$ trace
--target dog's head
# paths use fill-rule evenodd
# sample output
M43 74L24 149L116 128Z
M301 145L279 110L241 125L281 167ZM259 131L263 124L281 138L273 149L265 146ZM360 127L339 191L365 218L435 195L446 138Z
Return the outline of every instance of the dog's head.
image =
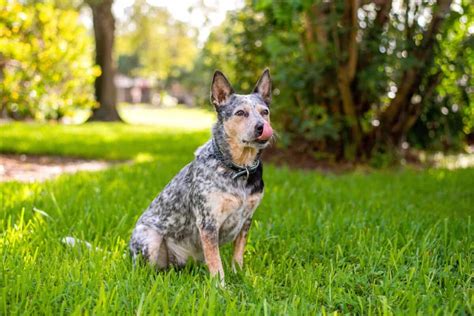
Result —
M268 145L273 135L273 131L270 122L270 108L272 84L270 74L267 68L259 79L252 93L244 95L236 94L229 82L222 72L218 71L214 73L211 89L211 101L215 108L218 115L218 122L224 130L227 137L234 142L239 144L244 147L252 147L258 149L263 149Z

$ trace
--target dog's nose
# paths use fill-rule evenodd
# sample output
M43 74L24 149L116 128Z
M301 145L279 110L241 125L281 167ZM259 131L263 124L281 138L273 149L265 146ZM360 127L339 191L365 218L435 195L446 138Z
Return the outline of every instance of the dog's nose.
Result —
M263 132L264 128L264 123L260 122L258 122L255 127L255 135L257 138L261 136Z

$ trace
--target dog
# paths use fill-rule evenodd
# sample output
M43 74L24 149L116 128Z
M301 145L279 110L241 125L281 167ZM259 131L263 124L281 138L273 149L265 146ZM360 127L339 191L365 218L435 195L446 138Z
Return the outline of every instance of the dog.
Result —
M273 139L273 130L270 124L270 105L272 97L272 82L269 70L265 69L251 94L244 95L236 94L228 80L222 72L215 71L211 86L211 101L217 113L217 121L212 128L212 138L196 150L194 160L183 168L169 183L154 200L138 220L131 237L129 247L134 263L139 256L158 269L165 269L172 266L183 267L190 257L198 261L205 261L212 277L218 275L222 283L224 282L224 271L218 246L230 242L234 243L232 266L233 270L243 267L244 250L253 215L263 196L264 186L263 177L263 167L259 156Z

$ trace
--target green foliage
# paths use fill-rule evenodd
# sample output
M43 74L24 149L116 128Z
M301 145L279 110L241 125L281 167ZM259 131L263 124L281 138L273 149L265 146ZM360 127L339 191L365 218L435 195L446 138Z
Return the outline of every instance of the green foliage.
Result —
M437 150L458 149L464 147L464 138L466 134L474 133L474 32L474 8L470 2L461 2L447 20L444 32L440 34L439 52L430 75L440 83L434 89L425 84L426 88L423 92L429 95L425 102L423 111L418 122L414 126L413 130L408 136L409 141L417 146Z
M148 77L163 82L169 77L179 75L179 73L190 69L197 53L196 36L196 31L184 23L175 20L171 17L169 12L162 8L150 5L146 1L140 0L134 3L129 12L128 17L117 36L116 54L119 61L119 71L125 74Z
M133 76L133 74L140 66L139 60L137 55L132 55L121 54L118 58L118 64L117 68L119 72L120 73L129 76Z
M249 93L256 83L256 81L261 74L268 60L268 56L264 48L264 44L261 40L264 36L260 33L262 29L261 25L265 22L263 14L255 14L251 7L246 7L236 12L229 12L224 23L213 30L197 57L192 70L184 72L174 79L185 85L188 90L192 91L198 100L197 104L209 106L209 84L202 84L211 82L213 72L217 69L223 71L230 80L233 86L237 91Z
M77 109L88 109L96 105L93 96L93 81L100 71L92 65L91 52L92 47L90 39L84 27L80 24L78 13L74 11L56 9L49 3L24 4L20 1L0 0L0 103L1 111L16 119L31 118L46 120L57 119L70 114Z
M326 151L339 158L353 159L372 156L380 151L394 153L405 140L418 147L436 149L461 148L473 125L472 76L473 59L472 38L473 9L469 0L454 3L445 18L431 34L432 23L441 7L440 2L394 2L384 16L381 4L390 2L364 2L355 12L355 23L350 15L347 1L262 1L249 2L240 12L230 14L224 24L212 33L197 62L197 73L211 72L215 68L221 68L227 73L238 90L248 91L260 70L269 65L274 78L275 96L272 107L273 119L285 143L312 152ZM351 57L356 60L353 79L349 70ZM396 109L392 118L387 119L386 111L388 107ZM392 106L400 94L400 105ZM355 38L354 47L350 44L352 33ZM442 114L443 108L449 108L448 115ZM350 82L345 87L340 83L346 80ZM357 129L362 136L354 136ZM344 94L349 102L344 101Z
M0 151L61 154L88 157L127 158L141 152L151 153L152 161L117 166L103 172L91 173L83 172L43 183L0 183L2 206L0 210L0 256L2 260L0 310L3 315L30 314L212 314L244 315L277 314L293 315L318 314L473 314L472 285L472 217L474 169L457 170L393 171L348 174L337 176L265 166L266 195L256 212L246 252L244 269L233 275L230 268L231 247L227 246L222 250L227 285L221 288L209 281L207 270L203 264L192 263L181 270L158 272L143 266L133 267L127 252L127 244L135 222L156 194L192 156L196 146L207 139L208 132L188 134L149 126L133 126L121 124L90 124L68 128L57 124L17 124L1 125L1 144L11 144ZM73 236L90 242L101 250L89 250L84 247L68 248L59 242L66 236Z

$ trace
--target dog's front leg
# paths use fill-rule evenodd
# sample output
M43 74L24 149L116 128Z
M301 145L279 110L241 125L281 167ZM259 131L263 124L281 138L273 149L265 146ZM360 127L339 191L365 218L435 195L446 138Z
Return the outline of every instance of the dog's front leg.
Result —
M219 250L219 245L218 230L214 228L200 228L200 234L201 242L206 263L208 267L211 277L215 277L218 273L222 284L224 284L224 272Z
M251 219L248 219L244 224L240 232L237 236L234 242L234 249L232 263L232 268L234 272L237 272L237 269L236 264L241 270L243 266L243 261L245 249L246 241L247 243L248 232L250 228L251 223Z

